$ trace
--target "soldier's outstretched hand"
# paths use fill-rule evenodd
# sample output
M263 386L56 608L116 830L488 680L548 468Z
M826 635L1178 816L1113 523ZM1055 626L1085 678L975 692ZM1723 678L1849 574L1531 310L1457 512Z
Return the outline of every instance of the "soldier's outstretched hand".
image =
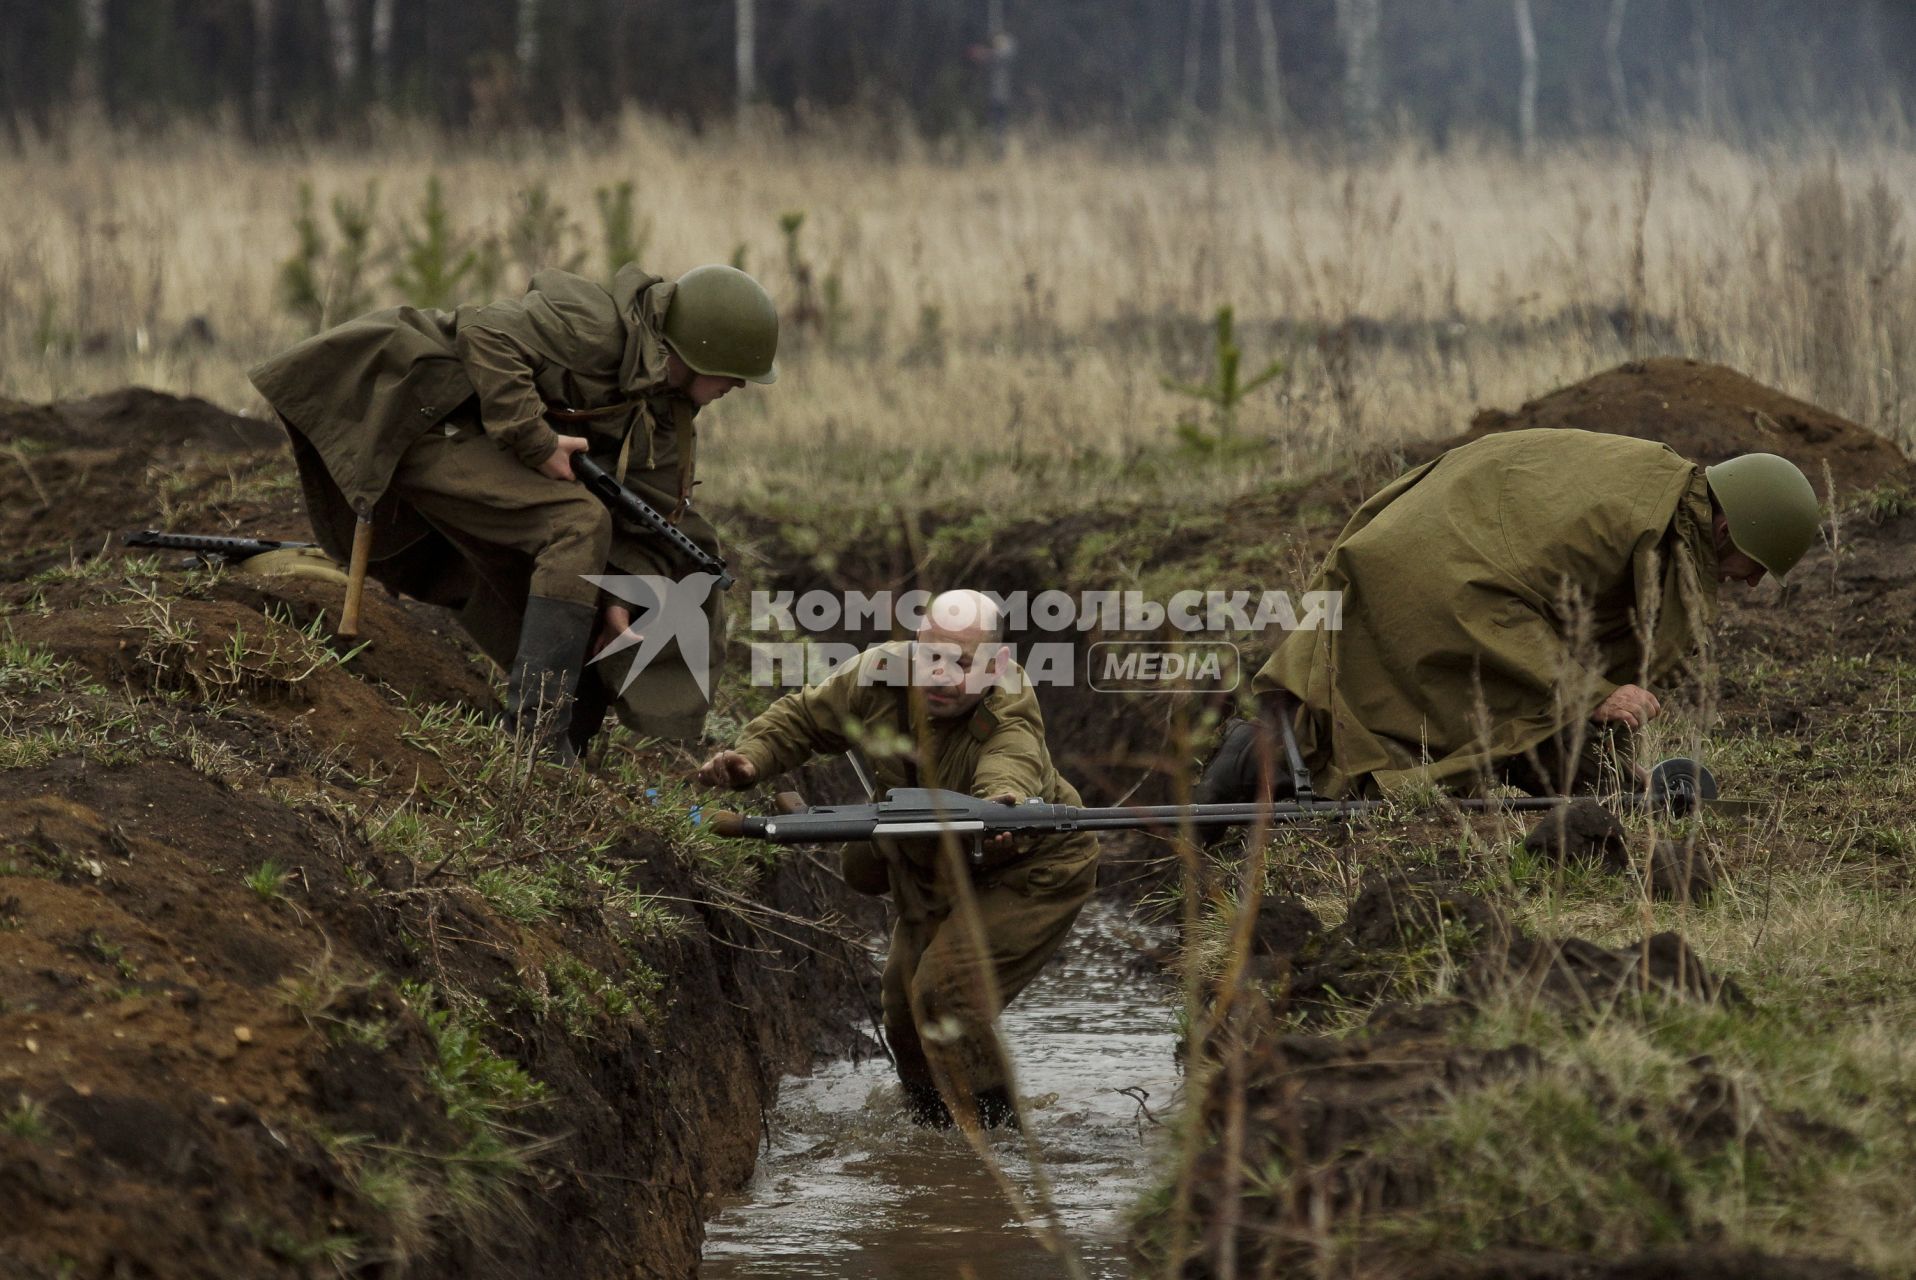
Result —
M709 786L742 789L751 785L758 779L757 765L738 751L724 750L714 755L701 766L696 775L699 781Z
M1600 704L1590 718L1597 723L1620 723L1632 730L1640 728L1661 714L1660 702L1651 692L1639 686L1628 684L1618 687Z

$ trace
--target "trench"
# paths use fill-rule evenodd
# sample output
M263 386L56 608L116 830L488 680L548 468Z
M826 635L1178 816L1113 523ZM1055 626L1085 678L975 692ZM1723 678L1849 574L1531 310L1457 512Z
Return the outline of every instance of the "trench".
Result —
M903 1115L889 1062L880 1056L829 1062L806 1077L786 1077L754 1175L708 1222L700 1277L828 1277L859 1280L970 1275L1011 1279L1065 1275L1059 1261L1034 1241L963 1136L918 1129ZM1139 949L1159 935L1116 905L1092 903L1061 952L1003 1016L1000 1023L1015 1064L1059 1222L1088 1275L1104 1280L1125 1275L1124 1227L1127 1210L1145 1188L1164 1132L1151 1118L1167 1116L1181 1083L1174 1061L1174 985L1142 963ZM1022 1137L1001 1130L988 1139L1008 1178L1028 1197L1036 1186Z

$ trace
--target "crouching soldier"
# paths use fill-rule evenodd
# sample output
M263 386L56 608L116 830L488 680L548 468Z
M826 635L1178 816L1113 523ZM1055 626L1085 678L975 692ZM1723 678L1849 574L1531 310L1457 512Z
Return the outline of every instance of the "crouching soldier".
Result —
M1774 454L1745 454L1705 468L1652 441L1570 429L1532 429L1485 436L1404 475L1363 504L1344 528L1311 586L1342 594L1341 629L1292 633L1255 677L1265 733L1241 724L1226 738L1198 790L1200 800L1225 801L1272 793L1261 762L1281 762L1274 726L1288 718L1318 794L1346 797L1424 783L1465 790L1502 782L1536 795L1596 790L1603 752L1585 749L1612 733L1636 731L1663 712L1659 695L1705 642L1722 586L1787 575L1816 539L1820 515L1813 487L1794 464Z
M775 306L754 279L730 267L705 265L669 282L627 265L607 287L555 268L539 271L522 297L446 312L403 307L372 313L318 334L252 370L250 377L289 432L316 538L329 553L346 558L357 520L369 522L373 537L369 574L395 591L453 608L474 640L507 671L506 726L538 734L547 753L568 761L598 729L609 706L634 732L691 740L702 732L712 671L690 669L723 653L717 599L704 602L713 640L709 655L666 651L625 684L634 654L596 664L582 682L582 665L631 625L625 603L604 604L587 574L677 576L663 550L614 520L572 473L572 457L584 451L716 555L717 532L691 509L698 411L746 382L774 382L778 323Z
M974 1107L980 1124L996 1125L1016 1117L1007 1068L993 1025L996 1015L1029 984L1066 938L1095 885L1099 847L1095 835L1081 831L986 847L981 864L967 868L982 937L974 936L952 884L953 860L937 838L897 841L894 848L864 851L866 873L882 857L883 872L868 890L889 889L897 912L881 987L885 1031L913 1119L937 1127L953 1122L947 1104ZM1052 764L1036 695L1004 643L995 602L975 591L953 591L934 598L915 640L883 644L846 663L820 684L787 695L746 726L735 749L716 753L698 772L706 784L743 788L799 765L814 754L861 749L878 789L932 786L1008 803L1033 798L1077 806L1081 798ZM861 880L857 847L848 860L848 880Z

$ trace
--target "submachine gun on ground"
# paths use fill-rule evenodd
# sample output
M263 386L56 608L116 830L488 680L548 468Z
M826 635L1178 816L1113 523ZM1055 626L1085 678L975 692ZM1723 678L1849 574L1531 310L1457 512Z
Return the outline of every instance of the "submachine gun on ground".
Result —
M122 534L124 546L189 552L203 561L233 563L273 551L315 549L316 544L305 542L166 532L148 529Z

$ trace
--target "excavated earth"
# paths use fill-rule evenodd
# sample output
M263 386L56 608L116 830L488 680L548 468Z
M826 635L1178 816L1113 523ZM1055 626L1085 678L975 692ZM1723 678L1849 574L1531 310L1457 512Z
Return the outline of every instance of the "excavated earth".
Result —
M0 728L52 743L0 774L0 1150L0 1272L9 1275L687 1275L695 1266L704 1198L747 1177L779 1072L847 1038L863 958L793 921L856 912L835 880L798 859L756 873L745 893L713 882L670 824L621 815L560 830L612 876L581 887L560 912L528 924L394 847L387 819L409 796L458 807L487 786L418 727L424 708L489 706L485 668L434 610L373 595L365 651L307 672L268 662L240 671L217 657L238 636L288 655L325 628L336 592L324 583L144 568L129 587L113 531L142 526L303 538L297 486L275 432L201 403L132 390L73 404L0 411L0 639L69 663L63 685L25 675L0 688ZM1916 504L1916 467L1868 431L1718 367L1655 359L1613 370L1509 412L1485 411L1463 437L1375 454L1336 474L1263 490L1201 512L1131 508L986 524L972 508L920 511L913 524L849 514L823 537L758 512L721 512L757 588L899 588L956 581L1000 591L1123 587L1125 565L1184 566L1200 584L1294 589L1357 499L1396 470L1489 431L1568 425L1662 439L1700 462L1754 449L1785 453L1852 507L1835 547L1814 551L1788 589L1725 601L1718 716L1810 746L1865 690L1784 705L1763 692L1737 653L1916 655ZM1246 1116L1252 1139L1323 1170L1311 1197L1237 1202L1241 1253L1276 1266L1324 1207L1354 1201L1410 1206L1427 1190L1364 1158L1363 1135L1435 1096L1531 1069L1526 1054L1462 1049L1447 1032L1476 993L1524 982L1567 1006L1600 1008L1623 990L1734 1003L1738 986L1672 934L1620 949L1527 934L1441 869L1429 877L1370 877L1346 920L1328 928L1295 904L1270 903L1253 975L1282 999L1242 1006L1243 1092L1194 1098L1200 1124ZM1048 688L1045 712L1064 767L1093 803L1167 795L1190 758L1163 744L1203 698L1130 699ZM1318 1035L1312 1007L1346 1007L1415 930L1447 920L1477 940L1470 987L1454 1004L1397 1006L1356 1036ZM1667 1256L1485 1259L1474 1275L1841 1275L1843 1269L1698 1249ZM517 1157L499 1177L477 1179L473 1088L503 1061L545 1086L539 1099L498 1108ZM563 1002L554 976L576 963L641 996L638 1013L605 998ZM126 709L85 748L60 749L63 718L107 702ZM618 909L636 889L667 905L677 925L639 929ZM1220 1212L1236 1186L1218 1163L1198 1168L1196 1200ZM1113 859L1119 875L1164 876L1162 851L1144 842ZM1702 1143L1722 1084L1702 1065L1693 1084ZM832 767L815 768L801 785L816 798L844 798L852 783ZM268 861L287 872L279 891L262 894L244 879ZM1216 1275L1208 1244L1181 1274ZM1671 891L1705 893L1684 871Z
M448 736L426 722L491 708L487 670L433 611L369 592L361 649L326 646L340 591L320 581L183 570L175 553L133 559L112 535L145 525L269 537L307 535L278 432L200 402L129 390L72 404L0 413L0 896L0 1275L11 1277L398 1276L683 1276L695 1270L707 1198L748 1178L779 1077L822 1052L841 1053L865 1013L870 962L833 932L807 925L856 912L840 883L800 858L720 876L681 842L682 819L647 813L615 787L529 777L491 754L486 776L454 748L484 753L487 729ZM492 811L501 829L490 860L499 871L540 870L557 903L509 911L464 861L437 867L410 856L393 834L427 810L448 822ZM646 780L683 772L684 761L636 758Z

